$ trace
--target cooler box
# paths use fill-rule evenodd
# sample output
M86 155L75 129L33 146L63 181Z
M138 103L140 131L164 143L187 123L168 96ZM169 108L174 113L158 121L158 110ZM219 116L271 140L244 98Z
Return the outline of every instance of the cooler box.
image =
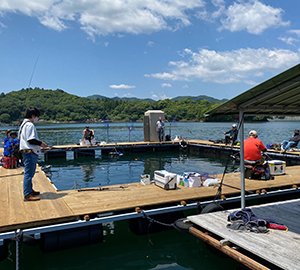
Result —
M154 181L155 185L160 187L166 190L176 189L177 187L177 174L173 173L171 173L165 170L160 170L162 171L155 171L154 174Z
M272 161L268 161L269 166L270 170L270 174L273 175L281 175L285 174L286 167L286 163L285 161L277 160L270 160Z
M16 159L16 157L12 157L14 158L4 156L2 160L3 166L4 168L8 169L12 168L16 168L17 157Z

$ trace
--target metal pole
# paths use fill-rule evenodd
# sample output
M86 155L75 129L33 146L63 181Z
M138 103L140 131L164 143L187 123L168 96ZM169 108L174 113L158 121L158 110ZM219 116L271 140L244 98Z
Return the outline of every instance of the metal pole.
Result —
M242 209L245 208L245 176L244 157L244 119L243 110L241 109L239 109L239 113L240 131L240 159L241 177L241 207Z

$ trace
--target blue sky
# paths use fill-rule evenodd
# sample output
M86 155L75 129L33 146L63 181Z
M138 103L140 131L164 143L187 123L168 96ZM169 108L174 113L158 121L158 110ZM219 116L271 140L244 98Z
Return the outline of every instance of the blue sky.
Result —
M163 99L186 95L194 96L206 95L221 99L233 97L299 63L300 27L299 13L300 1L259 0L232 1L222 0L62 0L0 0L0 92L7 93L29 87L38 87L46 89L61 89L68 93L84 97L97 94L109 97L129 97Z

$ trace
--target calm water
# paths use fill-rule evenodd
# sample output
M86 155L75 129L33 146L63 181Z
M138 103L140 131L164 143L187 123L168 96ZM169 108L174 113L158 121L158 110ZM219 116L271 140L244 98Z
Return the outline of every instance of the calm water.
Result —
M105 239L103 243L95 245L46 254L42 253L38 247L29 247L21 244L20 257L20 269L47 269L51 270L62 269L171 269L235 269L240 265L233 260L221 258L208 251L204 243L193 236L175 231L162 232L151 235L152 245L148 242L148 236L136 236L128 228L126 221L104 224ZM40 159L40 165L52 165L49 174L57 188L65 190L74 188L75 180L83 187L139 182L141 174L147 173L153 175L154 170L166 169L171 172L181 174L187 171L206 172L212 175L223 172L226 161L217 157L213 158L176 152L165 152L149 154L126 154L118 159L101 156L101 153L96 153L96 157L87 157L74 160L71 151L65 160L50 160L46 162ZM220 139L224 138L223 132L229 130L232 123L175 123L171 125L166 123L166 134L171 134L173 139L177 134L189 139ZM75 144L82 138L82 134L85 124L38 124L37 127L40 139L44 141L49 145L66 144ZM130 123L110 124L108 130L104 124L89 124L95 132L96 141L122 142L129 141L143 141L143 128L142 123L134 123L134 129L129 133ZM300 122L269 122L265 123L245 123L245 135L252 129L257 130L259 137L265 145L269 143L277 143L292 136L295 128L300 129ZM15 269L15 254L13 243L9 249L11 253L8 259L0 262L0 269ZM0 140L4 141L4 132L9 127L0 127ZM236 166L232 165L228 170L234 170ZM194 211L188 214L196 214Z

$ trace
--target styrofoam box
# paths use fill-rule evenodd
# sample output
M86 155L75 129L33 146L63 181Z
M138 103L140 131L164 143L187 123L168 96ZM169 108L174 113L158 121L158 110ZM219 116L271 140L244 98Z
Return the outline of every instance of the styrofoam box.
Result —
M268 161L270 170L270 174L273 175L281 175L287 173L285 172L286 168L286 163L285 161L277 160L270 160L272 161Z
M201 175L199 174L194 175L196 176L191 176L188 178L189 186L190 187L200 187L201 185Z

